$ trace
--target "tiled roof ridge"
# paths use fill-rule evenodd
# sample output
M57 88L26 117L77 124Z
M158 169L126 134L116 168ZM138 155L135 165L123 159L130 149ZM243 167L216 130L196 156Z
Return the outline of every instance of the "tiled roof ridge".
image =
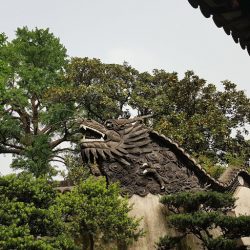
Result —
M218 28L223 28L227 35L231 35L235 43L239 43L242 49L247 49L249 56L250 54L250 11L248 8L244 11L243 7L241 7L239 1L237 0L188 0L193 8L200 8L200 10L205 17L208 18L212 16L214 22ZM250 9L250 4L249 7Z
M225 181L221 180L217 180L214 178L208 173L206 171L195 159L182 148L179 144L175 142L171 139L153 130L150 132L160 137L172 145L185 157L186 157L193 166L195 171L205 177L208 184L210 184L218 189L228 190L229 191L233 188L235 188L235 185L239 186L238 180L238 176L241 175L247 176L249 180L250 179L250 175L246 169L244 168L236 168L234 169L238 171L233 172L233 176L228 180L225 179Z

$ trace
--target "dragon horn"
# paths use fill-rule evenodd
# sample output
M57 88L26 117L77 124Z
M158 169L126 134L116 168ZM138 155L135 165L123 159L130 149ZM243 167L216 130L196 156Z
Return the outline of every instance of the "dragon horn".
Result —
M139 120L143 120L144 119L153 117L153 114L147 114L149 115L139 116L138 116L133 119Z
M153 117L153 114L148 114L150 115L139 116L129 119L125 119L125 123L130 124L128 123L133 123L137 121L142 121L147 118Z

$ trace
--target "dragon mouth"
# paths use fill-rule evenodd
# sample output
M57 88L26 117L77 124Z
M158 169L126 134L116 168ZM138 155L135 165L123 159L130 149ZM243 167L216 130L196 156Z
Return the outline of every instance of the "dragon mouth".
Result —
M81 139L81 143L92 142L103 142L105 139L106 135L103 133L93 128L89 127L85 125L81 125L80 128L81 133L83 134L83 138Z

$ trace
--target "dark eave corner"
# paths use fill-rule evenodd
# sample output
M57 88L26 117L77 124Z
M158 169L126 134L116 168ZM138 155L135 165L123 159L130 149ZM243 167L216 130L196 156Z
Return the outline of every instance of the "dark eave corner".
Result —
M214 22L218 28L223 28L227 35L231 35L236 43L239 43L242 49L247 49L249 56L250 54L250 0L188 0L192 7L197 8L199 7L203 15L207 18L212 17Z

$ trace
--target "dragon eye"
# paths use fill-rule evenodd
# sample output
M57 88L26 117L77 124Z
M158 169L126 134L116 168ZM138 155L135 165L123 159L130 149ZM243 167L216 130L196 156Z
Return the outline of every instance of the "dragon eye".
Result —
M113 128L113 124L111 122L107 122L106 125L107 128Z

